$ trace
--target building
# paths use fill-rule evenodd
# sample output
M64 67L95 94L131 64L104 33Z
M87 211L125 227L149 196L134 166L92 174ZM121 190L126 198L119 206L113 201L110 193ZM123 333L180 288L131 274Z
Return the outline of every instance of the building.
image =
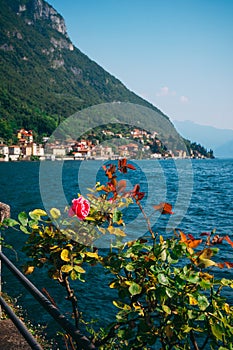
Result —
M26 131L28 130L22 129L21 129L17 132L17 136L19 144L22 146L29 144L33 142L33 135L32 130Z
M110 159L114 157L114 153L113 152L112 147L107 146L97 145L92 149L90 153L91 157L96 158L106 159Z
M19 145L13 145L8 147L9 149L9 160L14 161L18 161L21 157L21 150Z
M3 143L0 143L0 161L9 161L9 150L8 146Z
M75 159L76 158L83 158L90 157L91 155L91 150L93 146L92 142L88 140L82 139L82 140L75 142L75 143L72 147L72 153Z
M131 134L132 138L137 139L143 139L144 137L148 138L148 134L147 131L145 131L141 129L133 129L135 130L131 131Z

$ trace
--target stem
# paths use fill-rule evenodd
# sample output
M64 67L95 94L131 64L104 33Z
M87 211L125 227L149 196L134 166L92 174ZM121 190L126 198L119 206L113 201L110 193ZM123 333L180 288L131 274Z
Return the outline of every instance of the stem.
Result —
M117 325L113 325L110 329L109 332L106 337L105 336L102 340L96 341L95 345L98 347L102 346L100 345L105 345L107 341L115 337L116 336L115 332L120 326L119 324L115 324Z
M65 276L64 280L63 278L64 283L67 293L67 300L70 300L72 304L73 315L74 315L75 320L75 324L76 328L78 328L80 316L79 310L78 312L77 298L74 293L74 290L70 288L69 279L68 281L68 276Z
M154 232L152 230L151 226L150 221L145 212L143 209L143 208L139 200L136 200L136 203L141 211L147 223L148 228L148 232L149 231L151 235L153 240L155 240L156 237L155 236Z
M208 334L203 344L200 349L200 350L204 350L206 345L207 345L209 339L209 335Z
M190 338L193 344L195 350L199 350L199 348L193 333L193 330L191 330L190 333Z
M66 350L72 349L70 350L75 350L74 344L73 343L72 338L69 334L65 334L64 333L63 338L65 344ZM42 288L42 291L45 295L56 308L57 306L57 305L55 301L49 293L46 288ZM70 347L69 345L70 343Z

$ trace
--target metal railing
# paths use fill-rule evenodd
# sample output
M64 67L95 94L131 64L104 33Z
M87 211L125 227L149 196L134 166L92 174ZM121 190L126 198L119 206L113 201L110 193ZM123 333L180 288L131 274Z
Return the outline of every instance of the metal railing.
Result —
M75 327L61 312L58 308L51 303L49 299L46 298L44 294L42 294L28 278L26 278L24 274L0 251L0 263L2 262L13 274L20 282L30 293L44 308L54 319L73 339L81 350L97 350L94 344ZM8 314L20 332L31 347L33 349L42 349L40 346L31 335L26 334L25 329L23 330L22 324L15 319L16 314L12 315L12 309L10 312L9 308L1 296L0 303L5 310Z
M0 298L0 304L7 314L11 320L15 325L21 334L33 350L43 350L43 349L28 330L22 321L19 319L11 308L5 301L1 295Z

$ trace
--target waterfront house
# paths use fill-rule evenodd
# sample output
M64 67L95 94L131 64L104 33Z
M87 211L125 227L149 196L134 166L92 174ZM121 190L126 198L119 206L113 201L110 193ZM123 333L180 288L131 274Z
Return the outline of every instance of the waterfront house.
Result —
M14 161L18 161L20 158L21 154L21 150L19 145L12 145L8 147L9 149L9 160Z
M96 158L106 159L110 159L114 157L114 153L113 152L112 147L108 146L97 145L91 150L90 155L91 157Z
M0 143L0 161L8 161L9 159L9 150L8 146L3 143Z
M19 144L23 146L27 144L29 144L33 142L33 135L32 130L26 131L28 130L22 129L21 129L17 132L17 136Z

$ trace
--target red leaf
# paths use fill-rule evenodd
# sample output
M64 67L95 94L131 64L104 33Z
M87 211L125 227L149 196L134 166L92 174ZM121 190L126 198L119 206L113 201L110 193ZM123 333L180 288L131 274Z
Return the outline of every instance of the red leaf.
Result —
M136 168L131 164L127 164L127 159L125 158L121 159L119 159L118 162L118 170L123 173L127 173L127 168L132 170L136 170Z
M114 175L116 171L116 166L114 164L110 164L106 166L105 165L102 167L105 172L105 173L108 178L108 179L112 179L112 178Z
M127 168L132 170L136 170L135 166L134 166L131 164L127 164Z
M192 239L187 239L186 235L181 231L179 231L180 233L181 238L181 242L185 243L186 246L190 248L196 248L201 242L202 244L202 239L199 240L195 239L194 238L192 235L189 235L193 237Z
M111 180L110 183L116 188L117 187L117 183L116 176L114 175Z
M212 238L211 243L212 244L214 245L215 244L221 244L222 242L225 238L226 237L220 237L217 235L216 235Z
M209 232L204 232L199 235L201 236L210 236L211 233Z
M139 189L140 191L140 185L138 184L137 183L134 187L133 192L132 190L131 195L134 199L135 197L135 200L140 200L144 198L145 194L144 192L140 192Z
M202 243L202 239L196 239L192 240L188 240L185 242L184 243L190 248L195 248Z
M138 193L138 192L140 189L140 185L138 184L136 184L133 189L132 193L133 195L137 193Z
M110 182L109 183L108 181L107 186L102 186L102 190L108 193L112 192L115 193L116 191L116 189L114 185Z
M233 267L233 263L229 262L225 262L225 264L227 267L228 268L232 268Z
M228 234L226 237L225 235L225 239L231 246L232 248L233 246L233 241L229 238Z
M136 196L137 198L135 199L139 200L142 200L144 198L145 194L144 192L138 192Z
M217 266L220 268L224 268L225 264L223 263L217 263Z
M163 213L163 215L170 214L175 214L172 211L172 205L168 203L164 202L161 202L160 204L153 206L154 209L160 211L162 215Z
M216 265L220 268L224 268L226 266L228 268L232 268L233 267L233 263L229 262L222 262L224 263L219 263Z
M146 239L142 238L138 241L142 244L148 242L148 240Z
M124 180L120 180L117 185L116 187L118 194L120 192L124 192L126 187L126 181Z
M191 240L195 240L194 236L192 234L188 234L188 236Z

